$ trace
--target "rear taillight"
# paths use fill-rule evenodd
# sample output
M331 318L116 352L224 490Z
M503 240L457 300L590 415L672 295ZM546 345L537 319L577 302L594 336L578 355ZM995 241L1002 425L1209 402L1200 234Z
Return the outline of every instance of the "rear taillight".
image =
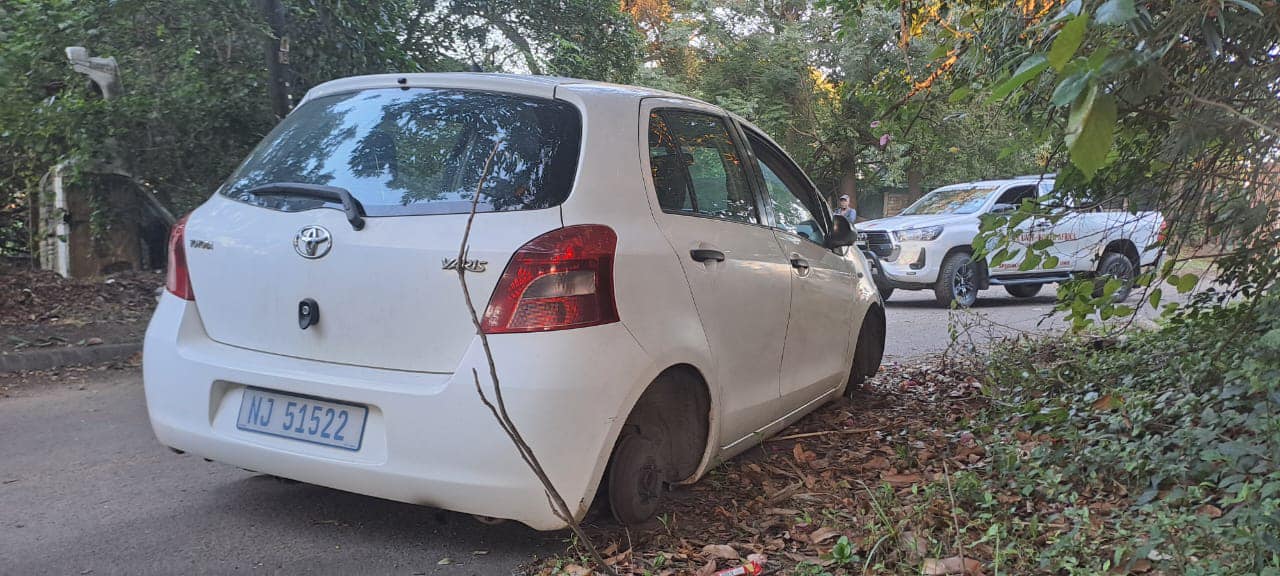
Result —
M613 290L613 264L617 240L615 232L603 225L581 225L562 228L535 238L520 248L509 261L492 295L482 321L482 330L488 334L535 332L592 326L619 321Z
M186 300L194 300L194 294L191 283L185 255L185 228L188 218L184 216L173 225L170 234L168 249L168 263L166 283L166 289L171 293Z

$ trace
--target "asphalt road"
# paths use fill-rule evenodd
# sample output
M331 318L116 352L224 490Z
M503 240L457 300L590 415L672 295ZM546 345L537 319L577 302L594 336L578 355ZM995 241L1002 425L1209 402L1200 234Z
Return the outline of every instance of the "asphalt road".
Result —
M514 523L488 527L467 516L298 484L289 484L196 457L172 453L155 442L146 418L140 374L137 370L93 370L8 380L13 395L0 401L0 574L358 574L511 574L534 557L565 550L565 533L541 534ZM1053 305L1053 292L1047 289L1041 297L1013 300L1001 290L987 291L974 312L954 312L938 308L928 292L897 292L887 305L889 336L887 357L899 361L947 348L952 343L948 321L978 325L959 341L1011 334L1021 330L1061 330L1061 321L1040 322Z

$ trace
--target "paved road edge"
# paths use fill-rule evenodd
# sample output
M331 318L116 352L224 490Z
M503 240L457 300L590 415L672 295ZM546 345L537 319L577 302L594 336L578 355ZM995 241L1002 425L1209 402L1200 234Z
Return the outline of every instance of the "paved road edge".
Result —
M127 358L142 349L142 342L107 344L95 346L37 350L0 355L0 374L4 373L39 370L46 370L73 365L91 364Z

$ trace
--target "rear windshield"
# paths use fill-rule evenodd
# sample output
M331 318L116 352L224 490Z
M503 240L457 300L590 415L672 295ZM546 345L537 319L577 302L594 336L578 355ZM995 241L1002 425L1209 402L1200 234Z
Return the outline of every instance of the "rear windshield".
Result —
M564 202L572 187L580 149L581 117L575 107L562 101L473 91L433 89L378 89L320 97L305 103L280 122L222 187L219 193L244 202L282 210L317 208L323 201L252 195L246 191L258 185L286 182L336 186L349 190L371 216L468 213L487 160L493 153L492 167L483 183L478 211L500 211L548 208Z

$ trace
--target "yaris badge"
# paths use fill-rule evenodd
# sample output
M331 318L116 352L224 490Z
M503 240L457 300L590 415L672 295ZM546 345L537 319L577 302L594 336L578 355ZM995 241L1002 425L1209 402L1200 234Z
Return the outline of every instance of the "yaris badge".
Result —
M299 230L294 240L293 244L296 252L304 258L317 259L326 255L332 247L332 239L329 231L322 226L314 225L308 225Z

